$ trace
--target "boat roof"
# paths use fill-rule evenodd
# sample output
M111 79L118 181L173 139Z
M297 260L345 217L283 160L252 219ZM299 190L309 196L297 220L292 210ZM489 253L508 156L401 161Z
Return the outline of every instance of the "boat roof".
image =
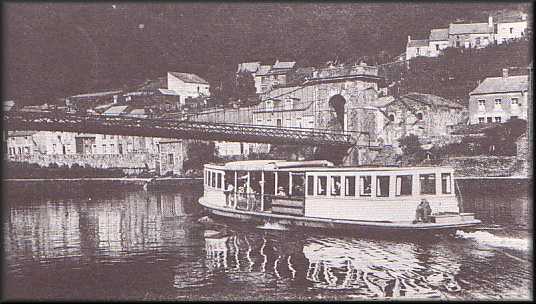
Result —
M392 171L396 172L405 171L431 171L439 169L448 170L453 170L453 168L445 166L425 166L403 167L388 167L366 166L335 167L333 163L326 160L294 161L275 160L249 160L245 161L238 161L228 162L224 164L209 164L205 165L206 168L235 171L281 171L304 172L321 172L325 171L334 172L363 171Z

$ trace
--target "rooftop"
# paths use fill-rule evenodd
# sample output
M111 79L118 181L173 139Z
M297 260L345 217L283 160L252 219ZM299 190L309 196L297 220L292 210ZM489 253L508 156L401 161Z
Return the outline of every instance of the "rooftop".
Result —
M407 47L428 47L429 43L429 40L425 39L426 40L412 40L408 41Z
M208 84L208 82L202 78L194 74L190 73L170 72L168 72L168 73L184 82L189 83L193 83Z
M109 115L116 116L121 114L126 110L128 106L112 106L103 113L105 115Z
M97 97L101 97L105 96L119 94L123 92L121 90L117 90L115 91L110 91L100 92L81 94L68 97L71 98L84 98Z
M267 75L271 68L271 66L269 65L261 65L258 70L256 74L256 76Z
M291 69L295 67L296 62L293 61L291 62L275 61L277 62L273 65L272 69Z
M32 131L20 130L17 130L13 131L8 131L8 137L20 137L31 136L38 132L36 131Z
M261 62L246 62L244 63L240 63L238 66L237 73L244 72L254 73L258 71L261 65Z
M451 23L449 26L449 35L470 34L480 34L478 33L487 34L491 34L493 31L493 27L491 27L486 23Z
M400 97L400 99L405 100L415 101L431 106L440 106L444 107L462 109L463 106L455 102L436 95L428 94L421 93L411 92Z
M448 28L444 28L442 29L432 29L430 32L429 40L432 41L439 41L448 40L449 30Z
M474 90L469 93L470 95L483 94L497 93L512 92L520 92L528 90L528 75L519 75L521 76L497 77L490 77L483 80Z

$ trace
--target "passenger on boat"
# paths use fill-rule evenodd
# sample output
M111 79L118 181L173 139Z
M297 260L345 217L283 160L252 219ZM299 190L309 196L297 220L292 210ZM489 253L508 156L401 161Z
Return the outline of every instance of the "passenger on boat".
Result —
M285 196L287 195L284 189L284 187L278 187L278 191L277 195L280 196Z
M427 200L425 199L421 199L421 201L416 210L416 217L414 223L421 222L427 223L430 221L430 217L432 212L431 208Z
M224 193L226 197L226 207L230 206L231 204L232 195L231 195L234 191L234 186L230 183L226 185L228 186L227 187L225 191L224 189Z

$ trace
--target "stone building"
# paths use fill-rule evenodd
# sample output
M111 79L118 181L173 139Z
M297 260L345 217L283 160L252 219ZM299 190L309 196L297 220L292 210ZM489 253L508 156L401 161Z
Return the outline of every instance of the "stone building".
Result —
M490 16L487 23L451 23L449 26L449 46L457 48L482 48L487 46L494 41L493 36L493 20Z
M183 169L184 155L186 155L186 151L184 143L182 140L168 139L160 139L157 145L158 147L158 160L156 166L156 171L161 175L170 174L179 174L183 173Z
M497 44L501 44L509 41L509 40L521 38L526 36L528 27L527 14L518 12L503 12L495 14L495 18L496 22L494 25L494 40Z
M429 57L436 57L440 55L442 51L449 47L449 28L442 28L438 29L431 29L430 34L428 41L429 41L428 54Z
M406 47L406 60L409 60L416 57L428 57L429 55L429 40L425 39L426 40L419 40L411 39L411 36L408 36L408 39Z
M378 135L383 145L398 146L398 140L403 137L411 134L419 136L422 142L437 142L448 141L449 130L449 126L460 124L465 120L465 111L463 106L457 103L435 95L418 93L410 93L396 98L390 97L386 98L382 98L383 104L379 103L378 108L383 114L378 120L379 127L381 130Z
M194 74L189 73L169 72L167 74L167 83L168 89L173 91L178 94L181 105L185 104L185 98L190 97L195 98L201 95L206 96L210 96L210 92L209 90L210 86L208 82L202 78Z
M527 119L527 112L530 105L527 96L528 86L528 75L512 76L508 76L508 69L503 69L503 75L500 77L489 77L485 79L472 91L469 94L469 120L471 124L498 122L498 123L505 122L511 118Z

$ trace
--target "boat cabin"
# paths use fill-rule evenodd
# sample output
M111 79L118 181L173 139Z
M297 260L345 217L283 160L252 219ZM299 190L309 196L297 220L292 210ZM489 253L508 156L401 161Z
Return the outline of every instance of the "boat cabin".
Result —
M459 208L454 189L453 169L449 167L336 167L329 161L301 161L253 160L232 162L223 165L209 164L205 165L204 176L204 197L214 205L245 211L331 219L370 221L401 222L410 222L414 220L417 206L423 198L428 201L434 216L459 213Z

